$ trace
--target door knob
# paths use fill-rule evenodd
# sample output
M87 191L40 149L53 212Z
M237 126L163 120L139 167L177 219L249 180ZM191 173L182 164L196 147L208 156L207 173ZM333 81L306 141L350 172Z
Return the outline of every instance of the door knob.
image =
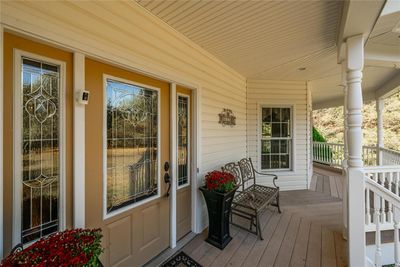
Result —
M164 172L165 170L164 177L164 182L167 183L168 183L168 189L166 193L166 197L169 197L170 187L171 189L171 179L169 173L169 169L170 167L168 162L165 162L164 167Z

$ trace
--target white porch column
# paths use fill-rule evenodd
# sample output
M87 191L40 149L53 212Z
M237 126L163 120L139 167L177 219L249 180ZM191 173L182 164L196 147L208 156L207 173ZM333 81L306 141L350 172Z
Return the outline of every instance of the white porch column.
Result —
M348 176L347 178L348 169L347 171L348 166L347 162L348 156L347 131L348 133L347 116L347 89L347 79L346 74L347 66L346 61L341 62L342 72L342 77L341 86L343 87L344 97L343 113L344 123L344 135L343 139L344 143L344 159L342 163L342 175L344 180L343 183L343 190L342 188L343 194L342 210L343 220L343 229L342 234L343 238L347 240L347 214L348 210L347 191L347 184Z
M362 153L362 107L363 103L362 98L362 89L361 85L364 56L364 39L362 35L357 35L347 39L347 91L347 106L348 110L347 119L348 133L347 131L348 151L348 209L348 251L349 267L356 267L365 266L366 257L365 240L365 205L363 168Z
M77 101L77 95L79 91L85 89L85 55L81 53L74 53L73 73L74 75L74 87L75 99L74 97L73 128L73 169L73 195L74 199L73 204L73 222L74 228L85 228L85 105L79 104Z
M383 165L383 161L381 148L385 147L384 146L384 140L383 121L384 103L384 99L380 98L379 97L376 101L377 121L377 162L379 166Z

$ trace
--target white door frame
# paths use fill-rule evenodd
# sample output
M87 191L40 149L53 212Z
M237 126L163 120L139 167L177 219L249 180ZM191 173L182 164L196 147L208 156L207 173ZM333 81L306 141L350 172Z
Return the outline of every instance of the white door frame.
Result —
M199 112L200 103L199 96L200 90L198 89L189 88L192 92L191 98L192 102L192 112L191 129L192 133L191 144L190 171L190 175L191 179L190 183L191 191L191 231L198 234L201 230L199 228L198 215L195 210L198 210L199 200L198 180L199 159L201 154L199 150L200 146L200 110ZM170 129L171 143L170 141L171 149L171 181L170 204L170 247L175 248L177 244L177 196L177 160L177 96L179 95L176 90L176 83L171 83L170 88L170 122L171 124Z

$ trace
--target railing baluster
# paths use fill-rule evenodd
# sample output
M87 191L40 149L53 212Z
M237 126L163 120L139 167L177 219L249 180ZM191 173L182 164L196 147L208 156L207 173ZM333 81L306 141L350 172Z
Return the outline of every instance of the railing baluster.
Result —
M381 203L381 198L378 194L374 193L374 220L376 228L375 231L375 266L380 267L382 266L382 259L381 242L380 221L381 221L380 217Z
M388 205L387 220L390 223L394 222L393 221L393 204L389 202L388 201ZM391 172L389 172L388 183L388 188L392 193L393 191L392 187L393 179L393 173Z
M369 188L366 188L366 206L365 204L366 212L366 223L368 226L371 222L370 205L370 192Z

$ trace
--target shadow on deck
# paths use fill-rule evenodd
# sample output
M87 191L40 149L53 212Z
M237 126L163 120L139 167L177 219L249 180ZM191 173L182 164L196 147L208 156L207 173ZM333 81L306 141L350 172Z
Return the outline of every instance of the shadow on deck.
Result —
M262 217L262 225L264 240L260 240L254 235L231 225L231 234L233 238L227 247L222 251L205 242L206 232L193 238L182 250L194 259L204 266L314 266L346 266L346 244L341 235L342 212L341 191L342 177L336 173L331 173L325 170L315 169L312 184L312 190L302 190L281 192L281 198L282 214L278 214L274 207L267 210Z

